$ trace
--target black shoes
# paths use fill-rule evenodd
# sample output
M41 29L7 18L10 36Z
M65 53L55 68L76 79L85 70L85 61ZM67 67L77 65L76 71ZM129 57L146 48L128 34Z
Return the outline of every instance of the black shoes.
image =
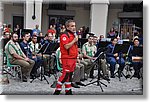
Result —
M111 75L111 78L115 78L115 75Z
M69 90L64 94L67 95L73 95L72 92L71 88L70 90ZM58 90L54 90L56 91L52 94L55 95L60 95L60 92L62 91Z
M94 79L96 77L93 76L88 77Z
M74 82L75 83L71 83L71 86L75 88L80 88L80 86L79 86Z
M122 77L122 71L120 70L118 70L118 76L119 78Z
M115 78L115 76L114 72L111 72L111 76L109 77L114 78Z
M27 78L25 77L23 77L22 80L23 82L27 82Z
M56 91L52 94L55 95L59 95L61 91L59 90L54 90Z
M70 90L66 92L66 95L73 95L72 92L71 88Z
M30 79L35 79L41 76L40 75L40 74L35 73L30 75Z
M102 78L105 80L110 81L109 76L106 75Z
M135 77L139 79L140 79L140 75L139 74L135 74L131 77Z
M30 79L35 79L35 76L34 75L30 75Z

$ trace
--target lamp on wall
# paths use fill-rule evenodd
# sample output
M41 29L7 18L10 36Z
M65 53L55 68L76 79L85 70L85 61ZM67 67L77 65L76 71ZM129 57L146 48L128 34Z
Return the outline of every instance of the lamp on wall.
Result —
M33 7L34 6L33 10L33 14L32 19L35 20L36 19L35 12L35 0L34 1Z

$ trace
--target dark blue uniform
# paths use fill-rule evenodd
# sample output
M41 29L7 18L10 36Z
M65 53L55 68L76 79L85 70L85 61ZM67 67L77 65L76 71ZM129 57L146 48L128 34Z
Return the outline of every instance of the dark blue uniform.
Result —
M39 68L42 63L42 61L41 57L36 56L38 57L34 58L32 58L32 53L30 49L29 43L26 43L22 42L21 41L20 46L25 55L30 59L34 60L35 62L35 64L31 72L32 75L35 75L37 71L38 67Z
M118 54L120 55L119 60L116 60L116 57L115 57L113 52L115 47L113 44L109 44L107 47L106 58L107 61L110 65L111 77L114 77L115 66L117 62L119 65L119 70L122 71L125 65L125 62L123 58L122 59L122 55ZM120 58L121 58L121 59L120 60Z
M135 72L134 73L133 77L141 78L140 77L139 72L140 74L140 69L142 68L143 64L143 62L141 61L137 62L133 62L132 60L132 56L137 57L142 57L140 56L135 54L133 51L134 46L131 46L129 57L131 62L132 62L133 68ZM140 47L140 46L139 45L139 47Z

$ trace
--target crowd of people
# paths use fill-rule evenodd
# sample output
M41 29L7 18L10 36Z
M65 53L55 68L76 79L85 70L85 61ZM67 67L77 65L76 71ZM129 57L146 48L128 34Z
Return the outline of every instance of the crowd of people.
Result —
M130 39L131 34L133 38L136 37L138 37L141 44L143 43L143 36L142 29L135 29L131 32L129 32L127 28L126 30L121 29L120 33L117 28L112 27L108 33L107 34L107 38L112 38L116 37L114 38L125 39Z
M82 27L76 30L76 23L72 20L68 20L65 25L61 26L58 34L58 29L56 29L55 25L50 25L49 30L48 28L47 33L43 38L43 33L39 30L39 26L37 24L31 33L27 32L21 34L21 41L17 41L20 37L20 29L18 24L14 30L11 29L11 25L4 25L2 31L1 29L2 35L2 39L8 39L6 46L5 44L5 49L3 49L8 56L8 58L11 64L16 64L21 66L22 72L22 81L27 82L29 78L32 79L39 77L37 70L40 66L44 66L44 74L46 75L53 74L56 69L58 71L57 67L55 67L55 63L59 64L61 68L62 74L57 82L56 88L54 93L55 95L60 94L63 83L65 86L66 94L72 94L71 87L80 88L80 86L86 86L83 82L89 78L94 78L94 72L96 63L94 62L97 58L96 54L100 48L100 43L105 39L103 35L101 35L98 37L95 35L89 35L87 39L89 40L80 47L77 46L78 38L86 38L86 34L89 32L89 28ZM112 30L108 34L108 38L111 38L110 44L107 45L105 51L106 56L100 59L99 63L102 76L103 79L109 81L115 77L116 64L119 64L118 73L121 78L121 73L124 69L127 57L131 63L135 72L134 73L133 77L140 78L139 72L143 65L142 60L138 61L134 61L133 56L135 57L140 56L134 53L134 46L142 46L139 37L133 38L133 44L130 44L128 54L118 53L114 53L115 46L120 39L117 38L116 33ZM60 47L55 51L50 54L43 54L39 52L41 47L46 44L46 45L51 44L55 44L60 42ZM38 37L42 37L39 41L38 42ZM109 69L107 64L111 64ZM60 38L58 41L58 35ZM77 35L74 34L77 33ZM110 70L110 75L109 73Z

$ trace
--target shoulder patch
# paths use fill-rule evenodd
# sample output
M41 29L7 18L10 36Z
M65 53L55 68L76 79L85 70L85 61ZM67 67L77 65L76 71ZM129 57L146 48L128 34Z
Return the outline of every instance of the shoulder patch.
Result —
M61 39L64 41L68 40L67 39L65 36Z

